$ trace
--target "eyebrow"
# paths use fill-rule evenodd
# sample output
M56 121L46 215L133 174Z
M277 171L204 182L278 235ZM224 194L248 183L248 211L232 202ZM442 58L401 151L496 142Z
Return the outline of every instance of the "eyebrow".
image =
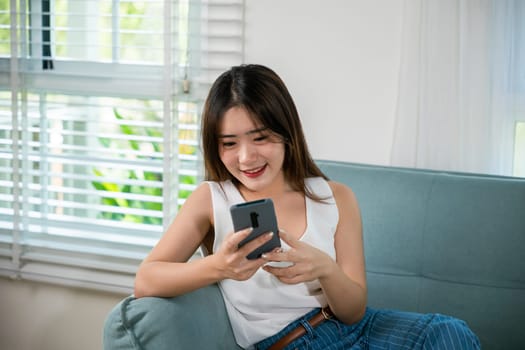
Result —
M267 127L262 127L257 129L251 130L245 133L245 135L249 135L259 133L264 131L268 129ZM219 134L218 137L219 139L226 138L230 138L237 137L237 135L233 134Z

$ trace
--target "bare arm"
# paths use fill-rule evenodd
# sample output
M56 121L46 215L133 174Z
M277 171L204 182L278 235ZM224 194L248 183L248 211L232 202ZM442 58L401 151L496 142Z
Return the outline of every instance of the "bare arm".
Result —
M211 194L207 184L201 184L189 197L166 232L140 266L136 275L134 293L137 298L147 296L170 297L180 295L228 278L239 280L244 280L248 278L264 263L264 259L252 260L248 261L245 256L259 245L267 241L270 237L262 236L237 250L237 244L249 234L249 230L244 230L237 233L232 233L226 237L219 251L202 259L188 260L203 241L206 236L212 229L212 207Z
M285 233L281 233L281 237L290 245L291 249L281 253L275 252L264 255L268 260L279 261L292 261L296 265L286 268L270 267L266 266L265 270L272 273L284 283L299 283L318 279L330 306L337 317L342 321L349 324L357 322L363 317L366 307L366 295L367 291L361 221L360 213L357 201L352 191L346 185L330 182L339 211L339 220L335 236L336 261L320 250L296 239Z
M328 264L327 273L319 278L321 284L331 308L338 318L344 322L351 323L359 321L364 315L366 309L367 295L366 277L361 218L357 201L351 189L341 184L330 182L338 206L339 214L339 221L335 237L335 244L337 265Z

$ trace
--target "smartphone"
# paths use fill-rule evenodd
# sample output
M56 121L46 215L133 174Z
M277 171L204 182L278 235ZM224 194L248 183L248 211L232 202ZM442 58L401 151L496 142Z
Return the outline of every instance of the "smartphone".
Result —
M270 232L275 233L271 240L265 243L247 255L247 259L257 259L264 253L271 251L275 248L281 246L277 221L272 199L267 198L263 199L237 204L230 207L230 211L235 232L251 227L254 228L249 236L239 243L239 248L248 242L265 233Z

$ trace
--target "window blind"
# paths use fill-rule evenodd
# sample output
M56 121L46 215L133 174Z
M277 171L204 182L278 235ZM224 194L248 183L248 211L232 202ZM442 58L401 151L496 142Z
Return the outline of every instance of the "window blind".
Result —
M218 74L231 66L243 62L243 1L239 0L169 0L130 1L118 0L0 0L0 275L129 293L137 267L176 215L177 209L202 178L202 166L199 141L200 112L208 89Z

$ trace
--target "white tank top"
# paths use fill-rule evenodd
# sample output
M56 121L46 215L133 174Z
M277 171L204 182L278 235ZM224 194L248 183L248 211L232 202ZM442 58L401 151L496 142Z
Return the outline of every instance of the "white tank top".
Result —
M259 341L275 334L291 322L302 316L314 308L326 306L327 302L317 280L311 282L292 285L285 284L266 271L259 269L251 278L245 281L238 281L227 279L218 283L220 287L231 324L237 343L244 348L250 348ZM306 179L306 186L313 193L321 198L328 198L323 203L317 202L306 197L306 209L307 227L300 240L308 243L325 252L335 260L334 234L338 223L338 211L331 189L325 180L319 177ZM230 206L245 201L238 190L230 180L220 184L215 182L208 182L212 196L215 238L212 251L217 251L226 235L234 230L229 210ZM284 249L289 248L284 241L280 241ZM203 255L207 254L206 249L202 249Z

